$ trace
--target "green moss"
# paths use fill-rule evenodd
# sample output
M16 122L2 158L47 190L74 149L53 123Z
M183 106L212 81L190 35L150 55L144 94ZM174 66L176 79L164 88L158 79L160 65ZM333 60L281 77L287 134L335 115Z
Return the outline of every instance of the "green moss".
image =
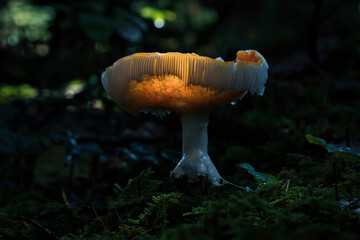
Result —
M8 215L8 214L1 212L0 213L0 239L24 239L26 235L26 228L24 224L20 220Z
M171 214L176 214L178 208L180 204L179 202L182 194L178 193L170 193L168 194L162 194L152 197L152 201L148 203L146 208L144 210L138 217L137 219L129 219L129 223L130 222L137 225L141 225L147 229L156 232L165 228L169 223L169 219Z
M47 199L41 192L31 190L29 191L23 191L16 194L12 194L5 191L1 192L2 197L1 202L6 203L6 205L0 208L0 212L3 212L12 216L26 215L30 215L39 214L43 208L42 204L46 203Z
M161 183L161 181L155 179L151 179L151 177L154 173L154 171L150 169L146 169L141 172L137 177L129 180L127 184L122 190L117 201L109 201L109 207L115 207L117 206L141 201L145 199L150 199L154 193L158 191Z

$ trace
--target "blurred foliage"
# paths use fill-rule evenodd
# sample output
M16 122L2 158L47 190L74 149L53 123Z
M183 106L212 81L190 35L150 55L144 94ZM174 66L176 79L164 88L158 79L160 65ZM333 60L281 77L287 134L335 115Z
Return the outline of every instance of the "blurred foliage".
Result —
M7 37L7 41L10 46L14 46L18 45L20 41L25 40L30 42L43 41L49 41L51 38L51 33L48 29L51 23L55 17L55 12L53 8L47 7L40 7L33 5L26 1L22 0L15 0L11 1L8 1L6 8L1 9L0 16L0 22L2 26L3 34L2 39Z
M358 1L323 0L295 1L276 0L248 1L216 1L194 0L178 1L160 0L112 1L5 0L0 2L0 54L4 60L0 68L0 239L272 239L358 239L360 235L360 164L358 157L360 146L360 93L358 60L360 55L360 32L353 29L360 24ZM264 55L270 66L267 87L263 97L247 96L236 104L217 109L211 114L209 126L209 153L219 171L226 180L255 190L249 193L229 184L220 188L211 188L204 192L196 191L196 186L175 181L168 176L181 156L181 125L177 116L172 114L163 119L141 114L135 118L119 109L105 94L101 84L101 72L119 58L137 52L192 52L211 57L221 56L228 61L234 60L237 50L254 48Z

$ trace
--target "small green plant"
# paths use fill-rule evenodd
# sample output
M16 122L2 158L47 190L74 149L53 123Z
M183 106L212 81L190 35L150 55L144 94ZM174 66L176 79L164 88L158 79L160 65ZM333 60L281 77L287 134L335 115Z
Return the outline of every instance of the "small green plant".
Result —
M353 197L358 192L358 188L360 180L360 177L356 170L359 166L360 160L360 152L348 147L339 146L332 144L327 143L324 139L312 136L311 134L307 134L306 137L309 142L313 144L319 145L326 149L330 155L328 158L331 164L332 168L332 179L335 191L337 201L340 201L340 196L341 190L349 194L343 194L347 197ZM339 182L339 178L343 180L342 182ZM338 165L342 165L340 169Z
M247 163L242 163L237 166L240 167L244 169L248 170L248 173L255 177L256 181L261 184L264 183L268 182L272 182L277 181L277 179L276 177L271 175L271 174L257 172L254 167Z
M360 161L360 152L357 151L351 148L347 147L338 146L333 144L329 144L323 139L316 137L312 136L311 134L307 134L306 137L310 144L311 143L316 144L321 146L325 148L328 152L334 154L336 158L341 158L345 160L356 160Z

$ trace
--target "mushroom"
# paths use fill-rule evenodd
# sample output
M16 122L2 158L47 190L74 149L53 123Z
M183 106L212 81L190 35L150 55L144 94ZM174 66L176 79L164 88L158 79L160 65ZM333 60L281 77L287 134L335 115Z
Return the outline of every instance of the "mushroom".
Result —
M221 58L213 59L195 54L169 53L137 53L120 59L102 73L102 83L109 96L123 109L136 116L139 112L150 113L162 117L174 110L181 118L183 142L182 149L182 158L170 175L176 178L186 177L192 182L199 176L205 177L215 186L223 185L226 181L221 177L208 154L208 141L207 130L209 114L213 108L233 102L244 97L248 91L252 94L263 95L268 74L268 64L261 54L254 50L237 51L237 57L235 62L224 62Z

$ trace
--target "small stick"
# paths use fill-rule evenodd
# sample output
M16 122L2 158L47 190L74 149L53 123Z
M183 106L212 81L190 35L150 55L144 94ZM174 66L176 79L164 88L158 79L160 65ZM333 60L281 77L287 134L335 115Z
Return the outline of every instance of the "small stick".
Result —
M101 224L105 232L106 232L106 228L104 223L100 217L98 216L96 211L92 204L91 204L93 211L94 212L96 217L98 221L100 221Z
M62 189L62 193L61 194L65 204L68 206L71 206L67 199L66 195L64 191L64 189Z
M287 192L289 188L290 182L291 180L290 179L288 180L282 185L281 189L285 188L285 192Z
M26 223L30 223L34 225L36 227L44 232L48 235L49 235L50 239L60 240L60 238L59 238L47 228L42 226L42 225L38 223L31 219L28 219L22 216L21 215L20 219L23 223L25 226L24 222Z

